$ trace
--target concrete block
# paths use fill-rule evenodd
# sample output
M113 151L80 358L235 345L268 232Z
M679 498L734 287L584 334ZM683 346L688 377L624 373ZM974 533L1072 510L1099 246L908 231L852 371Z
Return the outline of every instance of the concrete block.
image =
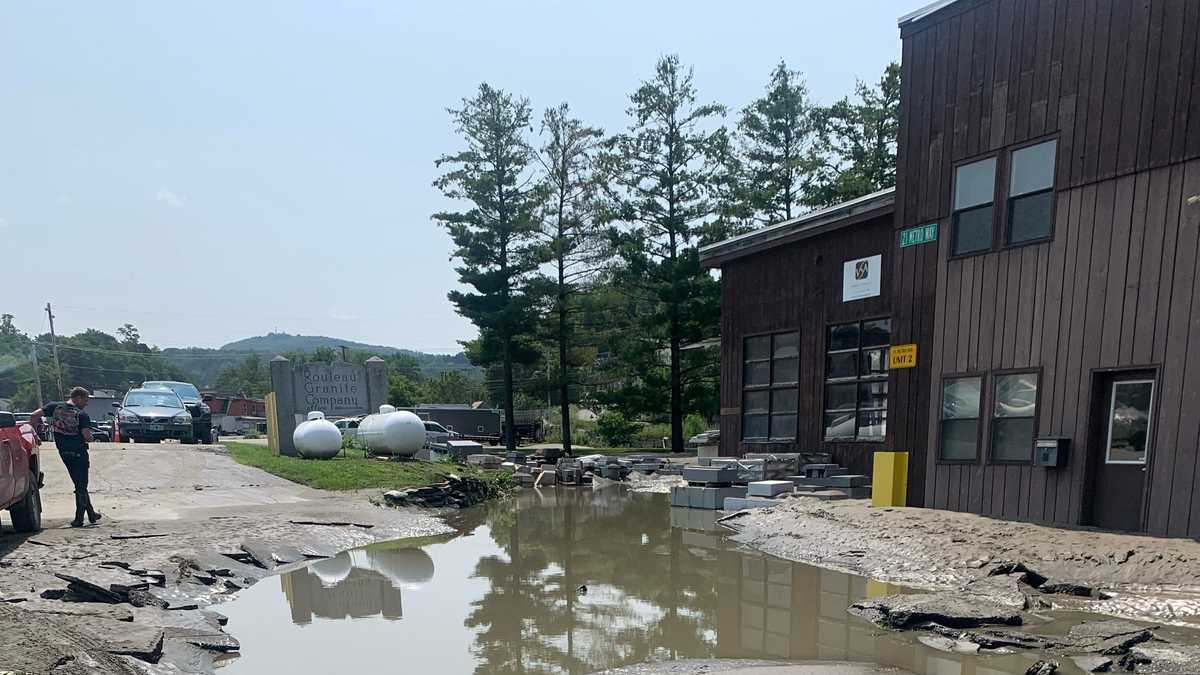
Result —
M729 497L724 500L723 507L723 511L738 511L748 509L761 508L780 505L783 501L759 497Z
M744 489L735 487L703 487L689 486L689 506L693 508L714 510L720 509L726 498L744 496Z
M690 500L687 486L671 486L671 505L677 507L690 507Z
M794 488L794 484L790 481L786 480L765 480L752 482L748 483L748 496L755 496L771 498L777 495L792 492Z
M556 471L552 470L547 471L543 470L535 479L535 483L540 487L551 486L555 485L557 481Z
M499 468L503 461L499 456L487 454L475 454L467 456L466 464L478 466L485 468Z
M836 487L866 487L870 486L870 477L865 475L856 475L846 474L842 475L831 476L827 479L831 481L830 485Z
M516 472L518 468L517 464L511 463L513 462L505 462L501 463L500 467L501 469Z
M846 493L842 490L820 490L809 493L807 496L811 496L823 501L833 501L847 499L848 497Z
M706 467L690 466L683 469L683 478L690 483L721 484L727 484L731 483L737 479L738 473L736 467L722 467L714 466Z
M849 499L864 499L871 498L872 494L872 487L851 487L842 489L842 490Z

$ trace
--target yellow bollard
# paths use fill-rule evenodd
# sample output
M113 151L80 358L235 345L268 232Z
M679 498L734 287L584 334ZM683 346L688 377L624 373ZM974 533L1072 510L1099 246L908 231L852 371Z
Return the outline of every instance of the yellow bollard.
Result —
M267 428L268 446L273 455L279 456L278 427L278 422L276 416L276 397L275 392L268 392L265 397L267 412Z
M873 507L887 507L904 506L906 502L908 452L875 452L873 460L872 502Z

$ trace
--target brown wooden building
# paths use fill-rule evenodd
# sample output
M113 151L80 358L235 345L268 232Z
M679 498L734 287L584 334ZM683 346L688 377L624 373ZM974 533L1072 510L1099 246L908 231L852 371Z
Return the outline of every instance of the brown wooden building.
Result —
M928 506L1023 520L1145 531L1157 535L1200 537L1200 281L1196 280L1200 224L1200 3L1195 0L958 0L941 2L902 18L902 93L895 228L937 225L936 242L903 247L895 240L891 305L893 342L921 341L920 367L893 378L893 398L929 399L923 416L888 420L888 439L896 448L928 431L923 502ZM1034 439L1066 438L1057 467Z
M925 418L917 400L897 399L887 365L893 330L894 190L889 189L702 248L701 264L722 269L720 454L732 457L750 452L829 451L836 461L858 473L871 474L872 452L884 448L889 439L919 453L925 446L922 425L903 425L902 436L892 429L897 418ZM924 494L921 470L910 479L910 503L920 504Z

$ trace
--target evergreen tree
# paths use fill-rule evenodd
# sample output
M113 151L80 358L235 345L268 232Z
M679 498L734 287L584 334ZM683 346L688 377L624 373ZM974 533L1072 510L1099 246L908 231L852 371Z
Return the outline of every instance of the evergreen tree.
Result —
M891 63L875 87L860 81L856 86L856 101L845 98L820 113L822 144L826 156L822 176L810 199L812 206L825 206L838 203L895 185L898 137L900 86L900 69L898 63Z
M718 310L712 294L703 292L713 281L699 266L697 247L705 221L717 212L711 197L720 179L728 151L728 139L724 127L712 128L714 119L724 116L725 108L718 104L697 104L692 70L681 65L677 55L660 58L653 76L631 95L629 131L610 140L603 161L611 205L608 218L625 223L613 231L621 260L620 281L654 302L653 310L637 318L642 347L635 363L640 381L653 384L662 349L668 352L667 380L672 450L683 451L684 367L681 346L714 333Z
M799 215L810 189L814 172L820 165L816 144L817 140L815 110L808 100L806 85L800 73L789 69L782 60L772 72L765 95L744 108L738 125L742 174L739 181L747 210L764 224L787 220Z
M572 300L579 285L594 274L600 261L601 241L594 217L592 199L595 187L593 171L595 157L603 132L571 116L568 104L564 103L545 111L541 131L546 140L537 156L544 171L548 196L543 215L543 226L554 268L553 297L554 324L550 331L557 349L557 384L564 451L569 455L571 451L570 387L574 370L570 361L573 326L569 318ZM547 362L545 371L548 375L552 370Z
M478 353L484 365L498 362L502 366L507 449L515 450L513 407L513 364L538 353L527 346L531 329L536 323L536 296L527 287L544 256L537 238L538 226L535 213L544 196L541 187L534 182L531 168L534 152L525 138L530 129L530 106L527 99L519 98L484 83L474 98L464 99L462 107L448 111L467 148L440 158L436 164L450 169L433 183L447 198L464 203L465 210L438 213L433 218L447 228L456 246L454 254L462 263L456 268L460 282L471 290L449 292L448 297L458 311L480 329Z

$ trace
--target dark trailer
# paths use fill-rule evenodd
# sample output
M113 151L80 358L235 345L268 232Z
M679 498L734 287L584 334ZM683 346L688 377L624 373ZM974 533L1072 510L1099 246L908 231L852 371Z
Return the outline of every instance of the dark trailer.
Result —
M1200 233L1200 2L1193 0L956 0L940 2L901 18L902 60L896 227L901 231L934 226L936 241L896 249L893 332L932 336L925 361L932 365L932 395L925 419L904 422L929 426L924 505L1012 519L1200 537L1200 285L1196 277ZM926 392L899 387L898 397L920 397Z
M415 407L401 409L411 411L420 418L437 422L447 429L461 434L463 438L485 443L496 443L501 436L502 422L499 411L489 408L473 408L462 405L448 405L422 404Z
M893 322L894 190L888 189L701 248L701 265L722 270L720 455L739 456L749 452L829 452L837 462L857 474L871 475L874 451L907 450L923 464L925 425L907 423L923 417L923 399L915 393L898 401L894 393L898 374L888 368L892 345L917 341L907 334L897 335ZM920 505L924 492L920 472L910 473L908 503Z

